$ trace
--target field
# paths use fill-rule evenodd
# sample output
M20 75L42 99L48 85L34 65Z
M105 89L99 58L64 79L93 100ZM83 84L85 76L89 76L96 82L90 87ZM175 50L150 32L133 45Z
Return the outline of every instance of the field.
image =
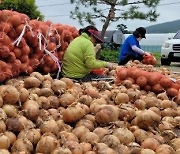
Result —
M117 63L118 61L119 51L115 50L102 50L101 53L101 60L110 61L108 62L113 62ZM153 52L152 54L154 55L157 60L157 66L160 66L160 52Z

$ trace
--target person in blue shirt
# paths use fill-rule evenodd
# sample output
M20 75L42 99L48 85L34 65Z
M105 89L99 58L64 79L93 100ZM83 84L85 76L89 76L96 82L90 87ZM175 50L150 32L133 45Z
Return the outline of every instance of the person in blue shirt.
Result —
M132 35L128 36L126 40L124 42L121 49L118 59L118 64L120 65L124 65L130 60L137 60L142 61L143 59L143 55L149 55L149 53L147 53L141 49L141 47L139 43L139 42L142 38L146 38L145 33L146 35L146 29L144 27L140 27L138 28L134 31Z

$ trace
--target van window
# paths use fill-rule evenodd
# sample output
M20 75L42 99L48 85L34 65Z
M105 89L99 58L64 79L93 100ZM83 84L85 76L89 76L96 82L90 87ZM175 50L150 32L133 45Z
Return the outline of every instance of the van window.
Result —
M179 33L178 31L174 37L174 39L180 39L180 30Z

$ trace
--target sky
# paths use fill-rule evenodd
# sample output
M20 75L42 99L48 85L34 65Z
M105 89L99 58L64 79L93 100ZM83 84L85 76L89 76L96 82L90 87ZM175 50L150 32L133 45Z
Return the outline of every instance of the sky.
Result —
M59 23L66 25L74 26L78 29L86 26L90 24L86 23L82 26L77 22L79 21L70 18L70 11L75 9L75 5L71 4L69 0L58 0L60 1L54 0L36 0L36 5L38 6L38 10L45 16L45 21L48 20L52 21L54 24ZM138 19L130 20L121 20L116 22L109 25L108 30L115 30L118 24L124 24L126 25L128 30L132 31L138 27L142 26L145 27L161 23L174 21L175 20L179 20L180 18L179 13L180 15L180 0L161 0L160 4L157 7L157 12L161 15L157 18L157 22L153 22L142 20L136 20ZM98 19L94 22L96 22L96 26L100 31L102 28L102 24ZM147 8L139 6L141 10L145 11L145 9ZM134 0L132 1L136 1L138 0Z

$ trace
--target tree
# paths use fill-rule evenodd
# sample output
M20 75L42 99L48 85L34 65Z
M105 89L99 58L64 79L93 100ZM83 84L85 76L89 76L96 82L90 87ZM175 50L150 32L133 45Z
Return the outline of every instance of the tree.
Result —
M117 24L117 29L119 30L124 34L126 34L131 33L127 30L127 26L123 24L119 24L118 26Z
M160 0L70 0L71 4L75 3L76 5L74 11L71 11L71 18L78 20L81 25L84 25L84 21L90 24L95 25L94 19L99 19L103 24L102 29L101 36L104 37L106 30L111 22L115 22L121 19L123 20L130 19L139 19L152 21L156 21L156 20L159 15L156 11L156 6L159 4ZM86 11L81 11L80 9L84 6L86 9L87 7ZM141 8L146 8L146 12L142 11ZM92 10L90 12L89 8L90 9Z
M0 5L0 10L3 10L4 9L16 11L20 13L23 13L29 16L30 19L35 19L39 18L39 20L43 20L44 18L44 16L40 13L41 12L37 10L37 6L35 4L35 0L2 0L2 3Z

